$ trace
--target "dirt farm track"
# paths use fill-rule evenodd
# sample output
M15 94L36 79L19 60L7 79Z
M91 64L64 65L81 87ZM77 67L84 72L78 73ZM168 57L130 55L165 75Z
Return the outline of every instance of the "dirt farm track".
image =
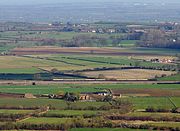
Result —
M99 80L101 81L95 80L90 81L82 80L78 80L78 81L71 79L73 80L67 80L51 81L39 81L23 80L0 80L0 85L32 85L32 83L36 83L36 85L40 85L57 84L116 84L120 83L125 84L132 83L136 84L140 83L145 84L180 84L180 81L162 81L164 82L156 81L151 81L137 80L139 81L135 80L123 80L115 81L111 81L103 80L105 81Z

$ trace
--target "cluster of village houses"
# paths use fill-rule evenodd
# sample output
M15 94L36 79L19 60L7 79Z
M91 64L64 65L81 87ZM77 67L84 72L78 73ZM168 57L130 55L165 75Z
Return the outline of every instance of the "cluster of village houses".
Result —
M120 98L121 98L121 94L112 92L110 91L100 91L98 92L81 92L78 96L78 100L83 101L96 101L105 99L107 97L111 97L111 99ZM54 99L62 99L64 98L64 94L56 95L53 94L49 95L49 98Z
M116 93L109 91L101 91L97 92L83 92L78 95L78 100L83 101L96 101L102 99L103 99L108 96L112 97L112 99L119 98L121 97L121 94ZM30 93L23 94L13 93L0 93L0 98L23 98L32 99L42 97L46 97L52 99L63 99L65 94L57 94L59 95L54 94L40 95L34 95Z
M150 61L154 63L173 63L175 61L171 59L161 59L155 58L150 60Z

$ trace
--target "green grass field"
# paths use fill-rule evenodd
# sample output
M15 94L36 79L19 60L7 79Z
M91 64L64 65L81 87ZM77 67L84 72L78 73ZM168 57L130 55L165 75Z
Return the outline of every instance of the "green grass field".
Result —
M68 105L66 101L55 99L45 99L41 98L37 99L25 99L21 98L17 99L13 98L1 98L0 101L0 107L23 107L27 108L32 107L40 107L49 106L56 109L64 109L68 107ZM71 106L75 108L81 108L83 109L89 107L96 107L96 108L100 107L104 105L108 105L108 103L106 102L83 102L77 101L79 102L72 103L71 102L69 106Z
M28 108L31 107L36 107L51 106L59 109L63 109L66 108L67 105L65 101L59 100L43 99L24 99L18 98L20 99L8 98L1 98L0 101L0 106L3 107L22 107L20 106Z
M95 111L87 110L85 111L81 110L83 111L79 110L60 110L62 111L58 110L52 110L48 111L45 115L50 116L56 115L57 116L62 116L60 115L67 116L76 116L91 115L95 115L99 113L101 113L101 111Z
M0 100L0 106L3 107L20 107L18 106L27 107L35 107L50 106L57 109L63 109L67 107L67 103L65 101L53 99L19 99L7 98L3 98L1 99ZM135 109L144 109L148 107L163 108L171 109L174 108L173 104L170 102L168 98L162 97L133 97L135 98L130 98L126 99L133 103ZM76 103L72 103L69 105L75 108L86 108L90 106L94 107L98 107L109 104L105 102L74 102ZM180 98L178 97L174 98L172 98L173 102L176 103L177 106L179 106L179 102Z
M156 113L142 112L134 112L132 113L127 114L127 116L134 117L144 117L144 116L148 117L159 118L164 117L168 117L175 118L173 117L180 118L180 114L174 113Z
M119 38L127 34L119 33L110 34L84 33L72 32L44 31L40 32L36 31L7 31L5 32L0 32L0 43L8 43L0 46L0 53L12 52L10 50L16 47L29 47L53 44L51 45L61 46L70 42L75 38L79 36L88 37L96 37L94 41L88 41L93 46L108 46L102 48L93 50L93 48L84 53L79 50L83 55L69 55L72 53L62 54L29 55L28 56L0 55L0 78L5 77L5 75L12 74L17 75L13 78L20 79L17 74L26 74L34 77L34 74L47 72L56 69L62 72L69 73L76 73L82 75L81 70L116 67L125 67L134 66L158 68L164 68L171 67L172 71L177 66L174 64L168 64L147 62L149 60L154 58L171 57L175 58L180 53L180 49L144 48L136 47L137 40L122 40L119 45L115 43L118 48L112 47L114 42L112 37ZM127 101L126 100L133 104L133 111L124 115L131 117L146 117L161 118L163 117L180 118L180 114L174 113L158 113L138 112L149 107L171 109L175 107L180 107L180 97L173 97L173 93L178 92L180 88L180 84L149 84L143 83L145 84L60 84L34 85L0 85L0 93L31 93L35 95L40 95L57 94L69 92L77 93L86 92L93 92L104 91L110 89L117 89L127 89L133 91L140 89L158 89L160 95L165 89L168 94L172 90L172 97L166 96L162 97L140 96L138 97L133 94L134 92L130 95L124 96L120 99ZM18 122L13 122L8 124L14 124L23 125L24 123L29 124L56 124L54 125L63 124L67 124L66 127L78 120L90 124L95 120L94 127L99 124L98 120L106 121L109 118L105 117L111 113L120 115L120 110L113 109L111 110L100 110L102 106L111 106L112 103L108 102L83 101L69 102L60 99L38 98L33 99L17 98L6 98L2 96L0 99L0 107L5 109L0 109L0 114L6 114L11 115L35 113L35 110L22 110L23 108L51 107L48 111L43 114L37 114ZM74 128L69 131L131 131L136 129L110 128ZM140 124L147 124L160 127L180 127L180 122L165 122L139 121ZM160 81L180 81L180 74L171 76L165 77L157 79ZM18 41L22 38L37 39L33 41ZM122 72L118 72L115 70L112 74L123 74ZM56 78L54 75L45 77L52 77L51 79ZM112 27L116 24L106 24ZM98 38L102 38L103 42L98 40ZM137 79L137 73L133 73L135 76ZM106 55L102 55L102 54L107 51ZM3 119L0 125L4 124ZM52 43L48 41L46 40L52 40ZM15 110L16 108L20 108L20 110ZM90 116L94 116L86 118L85 116ZM66 77L69 78L77 78L75 77ZM146 131L144 130L136 130L137 131ZM95 53L103 53L98 55ZM157 69L153 71L157 73ZM144 69L142 72L145 73ZM101 26L106 26L102 24ZM144 75L140 73L141 76ZM26 77L22 75L21 77Z
M180 97L171 97L171 99L177 107L180 107Z
M72 119L68 118L53 118L39 117L40 118L32 117L34 118L30 118L26 120L24 120L18 123L23 123L38 124L59 124L66 123L72 121Z
M25 114L33 112L33 110L16 110L4 109L0 109L0 114Z
M73 129L68 130L71 131L144 131L146 130L134 129L120 128L75 128Z
M129 98L129 102L130 101L134 104L134 108L137 109L145 109L149 107L160 108L170 109L174 108L173 104L170 102L168 98L164 97L136 97L132 98ZM175 102L179 101L180 99L180 97L177 98L172 100Z
M75 84L77 85L71 84L57 84L53 85L36 85L22 86L14 85L2 86L1 84L0 88L1 92L10 93L24 93L41 94L57 94L60 92L73 92L77 93L86 92L95 92L104 90L109 89L132 89L130 88L136 89L143 88L147 88L154 89L152 88L171 90L178 90L180 87L180 85L178 84Z
M151 125L159 127L167 127L178 128L176 127L180 128L180 122L159 122L155 123L149 123L149 125Z
M1 69L3 68L0 69L0 73L6 73L19 74L32 74L40 72L44 72L41 70L33 67L31 68L5 68Z
M32 38L51 38L65 40L69 40L73 38L74 37L83 35L86 36L95 36L103 38L108 38L112 36L116 36L116 37L124 35L125 34L119 34L121 33L117 34L107 34L109 33L105 34L90 33L86 33L70 32L42 32L44 33L34 34L28 34L24 35L25 37Z
M23 93L41 94L57 94L60 92L72 92L76 93L87 92L93 92L102 91L108 89L132 89L130 88L137 89L147 88L151 89L155 88L165 90L178 90L180 87L180 85L178 84L56 84L52 85L32 85L22 86L14 85L2 86L1 84L0 88L1 92L10 93L20 93L25 94Z
M179 81L180 79L180 73L179 73L175 75L174 75L161 78L160 78L157 80L164 81Z
M38 56L45 59L39 59L35 57L37 56L32 56L32 58L28 57L10 56L0 56L1 65L0 66L0 72L3 73L18 73L16 74L23 73L29 73L34 74L32 73L44 72L41 70L45 70L50 71L55 68L56 69L60 71L66 71L79 70L96 68L111 67L133 66L137 66L137 60L133 59L131 59L127 56L109 56L89 55L62 55L40 55ZM169 64L155 63L147 62L143 61L139 61L141 62L138 62L138 66L149 67L157 68L161 68Z
M135 40L122 40L119 45L123 47L133 47L137 45L135 44L139 41Z

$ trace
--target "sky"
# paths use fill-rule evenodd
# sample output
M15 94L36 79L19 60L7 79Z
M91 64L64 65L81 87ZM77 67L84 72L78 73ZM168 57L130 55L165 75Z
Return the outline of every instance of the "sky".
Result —
M84 2L158 2L173 3L180 3L180 0L149 0L151 1L145 0L0 0L0 5L30 5L34 4L32 5L37 4L47 4L62 3L66 3L71 2L69 3Z

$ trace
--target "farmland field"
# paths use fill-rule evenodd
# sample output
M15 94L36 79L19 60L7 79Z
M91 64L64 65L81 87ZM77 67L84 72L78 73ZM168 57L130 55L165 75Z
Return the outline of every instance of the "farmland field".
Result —
M7 110L3 109L0 109L0 114L24 114L33 112L33 110L9 110L5 109Z
M180 118L180 114L174 113L154 113L140 112L132 112L134 113L127 114L127 116L134 117L142 117L140 116L145 117L143 116L149 117L158 118L167 117L171 117L171 118L175 117Z
M93 77L97 78L99 74L104 74L100 72L95 75L87 74L81 71L86 70L93 70L97 71L102 69L105 75L107 74L107 78L126 79L134 79L135 77L138 79L149 79L157 77L158 78L164 76L168 76L177 72L175 71L161 71L160 68L164 69L171 68L175 69L177 67L172 64L158 63L147 62L142 60L138 61L127 56L116 56L84 55L83 57L80 55L57 55L58 54L51 55L45 54L47 55L41 55L19 56L0 56L0 61L2 62L0 65L0 78L7 80L14 79L14 75L17 75L16 79L24 80L29 79L40 79L44 80L56 78L80 78L89 77L93 76ZM133 68L135 66L139 66L146 69L137 69L131 70L125 69L117 72L115 69L129 68ZM50 73L54 70L58 71L62 74L55 74ZM49 73L47 74L43 74L37 78L37 73ZM149 68L152 69L152 68L157 70L148 70ZM133 74L137 74L137 77L133 75ZM87 51L83 47L82 52L83 50ZM97 49L100 51L104 49ZM69 73L64 75L62 73ZM53 51L56 48L52 48ZM117 73L113 73L113 71L116 72ZM113 75L112 77L111 72ZM107 73L110 72L110 74ZM92 73L94 72L89 72Z
M50 105L51 107L59 109L63 109L67 107L67 103L64 101L59 100L41 99L21 99L5 98L1 98L0 101L0 107L18 107L20 106L28 108L29 107L39 107L46 106ZM168 98L164 97L142 97L138 98L131 97L133 98L128 98L124 99L127 100L133 103L135 109L144 109L148 107L162 108L166 108L170 109L174 108L174 106ZM101 102L79 102L75 103L71 103L71 107L72 106L79 108L85 108L89 106L98 107L105 105L107 105L107 103ZM174 98L172 98L173 102L176 103L177 106L179 106L179 102L180 98L178 97Z
M144 48L100 48L92 47L72 48L63 48L48 46L43 46L41 47L23 48L16 48L12 50L12 53L22 55L28 54L26 55L35 54L59 54L57 53L64 54L62 53L71 54L75 54L73 53L79 54L77 53L86 54L92 54L91 50L92 51L93 49L93 54L111 55L132 55L134 54L143 56L141 55L173 55L173 54L175 55L179 53L179 50L171 49L154 49L148 48L150 49Z
M160 78L157 80L164 81L168 81L166 80L171 81L176 81L180 80L180 73L174 75L161 78Z
M1 86L0 88L2 92L11 93L13 92L18 93L23 93L42 94L52 93L65 92L83 92L87 91L90 92L94 92L103 90L108 89L114 90L118 92L118 90L123 93L123 92L126 93L125 91L129 91L131 93L145 92L148 91L151 95L154 91L156 93L153 95L158 95L158 91L162 93L159 93L160 96L165 93L167 95L169 94L170 96L174 95L178 95L179 90L179 85L177 84L155 84L109 84L105 85L97 84L79 84L75 85L71 84L64 84L66 85L59 84L61 85L56 85L42 86L44 85L38 86ZM144 88L146 89L143 89Z
M38 118L31 118L20 122L20 123L24 123L37 124L59 124L71 122L71 119L69 118L52 118L40 117Z
M0 101L0 107L17 107L21 106L26 108L35 107L51 106L52 108L61 109L61 110L67 108L68 105L66 101L53 99L42 99L44 98L36 99L26 99L16 98L18 99L10 98L1 98ZM78 102L76 103L72 103L69 105L79 108L86 108L91 106L92 107L97 107L97 108L104 105L105 105L109 104L105 102Z
M180 3L168 0L164 3L153 0L149 2L134 2L138 0L129 0L130 2L114 2L106 0L96 0L88 1L86 7L84 2L68 0L62 3L50 4L53 0L27 0L27 3L23 2L14 2L8 2L10 5L0 1L0 90L0 130L7 131L96 131L147 131L151 130L180 131L180 34L179 11ZM128 17L133 17L134 21L125 22ZM82 17L78 16L87 9L88 11ZM161 16L157 20L156 16ZM113 21L116 17L118 21ZM178 19L174 17L178 15ZM118 20L121 16L121 21Z
M95 115L100 113L103 111L93 111L89 110L85 111L75 110L66 110L62 111L58 110L50 110L52 111L48 111L45 115L46 116L76 116L91 115Z
M78 129L72 129L69 131L86 131L84 130L89 131L146 131L144 130L133 129L119 128L78 128L80 129L76 128Z
M128 131L135 127L138 129L153 129L157 127L178 128L179 120L180 116L177 112L180 106L179 76L177 68L177 64L179 50L142 48L136 47L136 40L122 40L118 45L126 48L103 47L99 48L95 47L71 47L47 46L34 46L37 41L56 39L60 43L65 40L70 41L79 37L79 35L104 38L111 37L119 37L125 34L104 34L65 32L45 32L10 32L2 33L3 38L7 37L9 39L17 39L21 36L25 40L15 43L22 46L15 48L9 45L4 48L0 49L1 54L0 59L0 78L2 81L2 85L0 85L0 113L3 114L0 119L1 124L5 127L8 125L2 120L6 118L14 130L16 128L23 129L33 129L38 130L43 128L47 129L51 128L61 130L80 131L86 130L99 131L103 130L122 131ZM137 121L126 120L124 117L122 120L115 120L108 118L109 115L121 116L133 119L137 119ZM149 107L157 111L168 111L166 112L148 112ZM168 59L170 62L160 62ZM161 122L162 117L167 122ZM153 120L146 120L147 117ZM2 43L5 39L0 39ZM108 41L109 45L112 41ZM158 61L153 62L154 59ZM21 48L25 46L27 48Z
M122 36L123 34L124 33L120 34L119 33L117 34L103 34L89 33L85 33L69 32L45 32L37 34L33 33L25 34L24 37L29 38L52 38L66 40L64 39L69 39L69 40L73 38L74 37L83 35L86 36L96 36L103 37L118 36Z
M148 107L161 108L171 109L175 107L174 106L171 102L167 97L142 97L140 98L129 98L129 100L133 103L134 103L135 108L138 109L144 109ZM177 105L179 100L180 100L179 96L178 98L172 98L174 103L177 103ZM178 104L177 106L179 106Z
M165 71L157 71L153 70L137 69L131 69L127 70L121 70L105 71L96 71L86 72L82 72L82 75L89 76L89 77L93 77L97 78L101 76L99 75L103 75L102 77L110 79L112 78L117 79L123 79L121 80L126 79L124 80L133 79L151 79L157 77L161 77L164 73L167 76L171 75L172 73L173 75L173 72Z
M172 128L180 127L180 122L175 122L177 123L173 122L175 123L169 122L158 122L160 123L156 122L158 123L150 123L150 125L152 125L160 127L174 127Z
M10 93L23 93L42 94L55 94L59 92L74 92L78 93L83 92L96 92L105 90L109 89L118 91L118 90L122 91L125 90L129 91L132 90L132 92L140 89L141 93L142 92L144 88L150 91L159 91L167 91L171 90L170 93L173 93L173 91L177 92L177 94L180 87L179 84L51 84L49 85L1 85L0 88L1 92Z

